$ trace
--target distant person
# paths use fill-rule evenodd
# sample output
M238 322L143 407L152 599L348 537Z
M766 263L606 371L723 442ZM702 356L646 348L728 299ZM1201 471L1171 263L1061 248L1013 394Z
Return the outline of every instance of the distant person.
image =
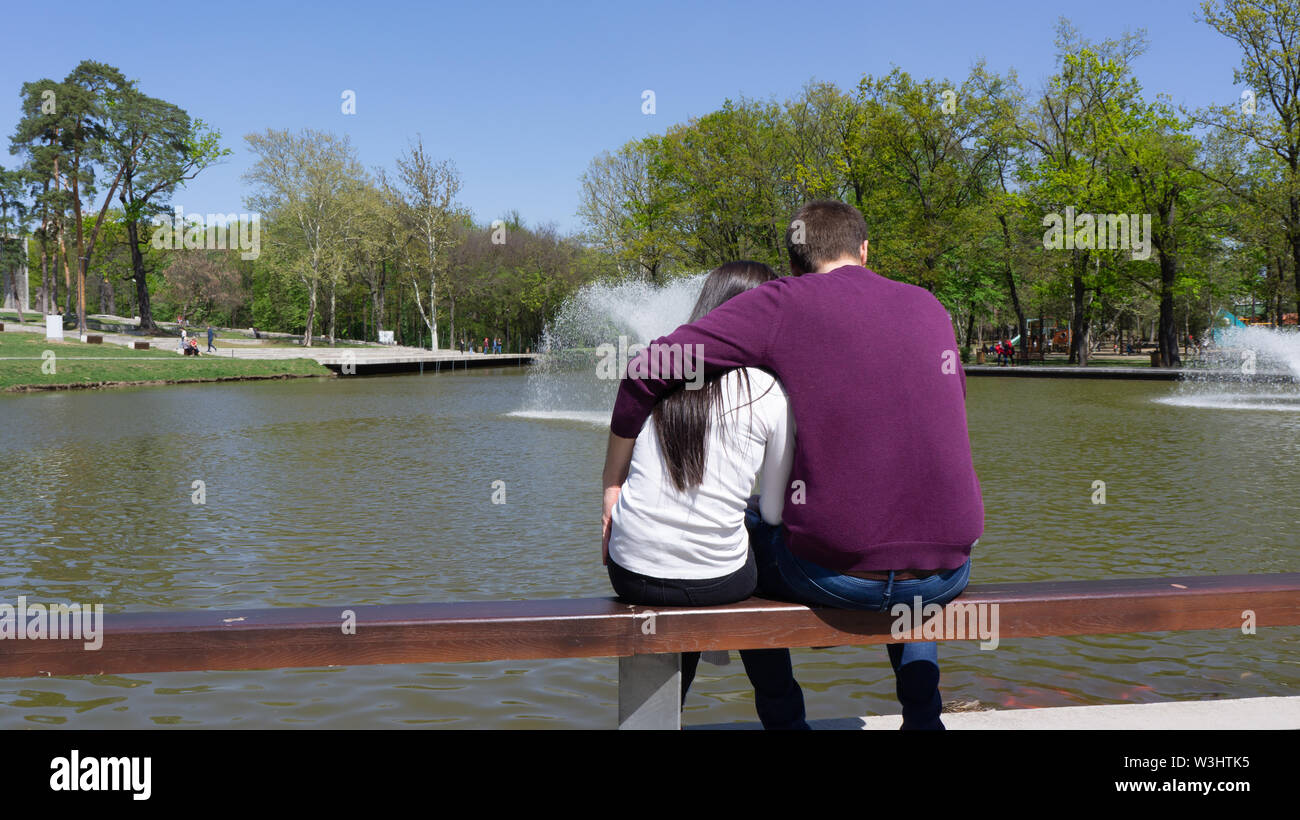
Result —
M185 328L184 330L183 325L180 333L179 346L179 350L183 355L186 351L187 339Z
M490 350L489 345L489 341L488 337L484 337L483 341L483 345L482 352L485 354L489 353Z
M1007 357L1008 363L1013 367L1016 365L1015 358L1016 349L1014 344L1010 340L1004 342L1004 347Z
M215 352L215 348L213 343L215 334L213 326L209 326L207 330L207 352Z

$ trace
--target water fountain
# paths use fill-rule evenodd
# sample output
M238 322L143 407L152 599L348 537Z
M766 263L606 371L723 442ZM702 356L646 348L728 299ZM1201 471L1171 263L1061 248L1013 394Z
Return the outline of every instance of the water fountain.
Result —
M1174 394L1156 401L1173 406L1216 409L1300 412L1300 332L1254 326L1228 326L1215 330L1216 345L1185 371L1183 380Z
M686 321L697 298L706 274L702 273L673 280L659 287L644 282L592 283L579 290L564 303L542 337L539 361L529 371L527 395L522 409L510 413L512 417L546 421L575 422L600 426L608 425L619 381L598 377L598 366L602 357L633 344L643 344L668 333Z

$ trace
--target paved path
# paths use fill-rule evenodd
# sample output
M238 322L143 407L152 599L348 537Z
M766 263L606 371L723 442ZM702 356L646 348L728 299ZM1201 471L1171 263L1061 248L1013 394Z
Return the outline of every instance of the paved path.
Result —
M1039 729L1300 729L1300 696L1196 701L1175 701L1152 703L1061 707L945 713L942 718L946 728L954 730L977 729L1003 729L1016 730ZM841 729L897 730L901 723L901 714L866 717L809 721L814 729ZM687 727L693 729L762 729L759 723L737 723Z
M207 340L206 329L199 329L196 333L202 355L242 359L275 360L306 358L328 366L340 367L353 362L361 372L378 367L429 364L438 366L463 364L480 365L498 362L503 365L527 363L534 354L496 354L462 353L456 350L431 350L406 346L369 344L332 347L321 343L307 349L298 345L280 346L266 346L262 341L243 336L217 337L214 342L217 352L206 352ZM175 336L144 336L91 330L91 334L102 335L104 343L129 347L136 341L147 341L155 349L179 353L179 338ZM20 325L10 322L5 324L5 331L45 334L44 325ZM65 341L75 341L78 337L76 330L65 330Z

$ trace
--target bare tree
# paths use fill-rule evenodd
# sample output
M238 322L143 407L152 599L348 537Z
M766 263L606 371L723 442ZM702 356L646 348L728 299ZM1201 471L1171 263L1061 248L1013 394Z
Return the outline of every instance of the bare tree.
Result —
M417 137L416 142L397 162L397 178L395 182L381 175L381 186L400 223L408 232L416 247L410 254L416 275L411 280L418 310L430 334L430 350L438 349L437 302L437 287L440 270L445 266L445 255L455 234L453 229L458 209L455 199L461 187L461 181L455 165L449 160L436 161L424 150L421 138ZM427 282L428 312L421 296Z

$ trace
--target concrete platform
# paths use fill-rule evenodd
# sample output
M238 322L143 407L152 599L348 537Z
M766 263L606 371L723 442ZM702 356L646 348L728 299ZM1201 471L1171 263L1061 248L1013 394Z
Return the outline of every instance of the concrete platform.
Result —
M239 337L225 339L216 338L216 352L206 352L206 333L200 328L192 335L199 340L201 355L207 357L266 360L311 359L339 373L347 366L355 375L452 370L496 367L525 366L533 363L538 354L495 354L465 353L446 349L434 351L420 348L372 344L329 347L326 343L306 348L297 345L281 347L265 346L262 341ZM97 331L105 344L113 344L130 348L136 341L148 341L153 349L178 353L179 337L156 337ZM6 323L5 331L45 334L44 326ZM65 330L65 341L76 341L76 332Z
M1097 729L1115 730L1300 729L1300 696L1199 701L1174 701L1140 704L1124 704L944 713L943 722L949 730L983 729L1022 730L1060 729L1071 730ZM901 715L878 716L810 721L813 730L898 730L901 724ZM755 722L688 726L687 729L722 730L761 730L761 725Z
M980 376L1032 378L1057 378L1119 380L1146 380L1173 381L1198 379L1213 380L1216 376L1215 372L1190 368L1127 367L1057 365L1053 366L1035 365L1000 366L994 365L964 365L963 369L968 377ZM1292 374L1281 372L1259 372L1249 376L1235 372L1221 377L1225 380L1237 382L1270 383L1297 381Z

